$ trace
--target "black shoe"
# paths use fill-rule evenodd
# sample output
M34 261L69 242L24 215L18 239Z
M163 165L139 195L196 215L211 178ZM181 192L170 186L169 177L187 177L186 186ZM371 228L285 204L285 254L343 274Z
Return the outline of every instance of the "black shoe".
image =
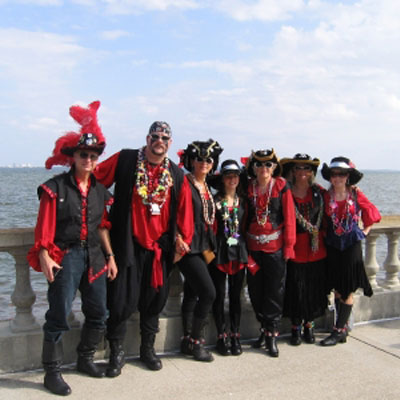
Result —
M182 337L180 345L180 350L182 354L188 355L192 355L192 350L191 346L190 337L186 336L185 336L183 337Z
M58 395L65 396L69 395L72 392L70 387L64 380L60 372L58 371L54 371L50 372L46 372L44 379L44 385L48 390L54 394Z
M206 349L201 341L197 340L195 340L192 345L192 353L194 357L195 360L205 362L212 362L214 359L211 353Z
M321 345L324 346L334 346L338 343L346 343L347 339L347 335L346 330L343 330L339 331L335 329L331 334L331 335L321 341Z
M125 360L123 348L121 342L112 340L110 343L110 349L109 364L106 370L106 377L116 377L120 375L122 369L125 364Z
M259 337L252 345L252 347L257 349L263 347L263 346L265 343L265 333L262 329Z
M303 335L304 337L304 341L309 344L311 344L315 343L315 338L313 324L311 324L311 327L304 325L304 331Z
M279 355L279 351L277 345L277 336L273 334L271 335L266 335L266 348L269 353L270 356L273 357L278 357Z
M154 347L155 339L155 334L145 333L147 334L142 334L142 340L140 348L140 360L146 365L148 369L155 371L162 369L162 363L159 357L156 355Z
M231 336L231 354L235 356L241 355L242 353L242 349L241 344L239 338L240 337L236 334Z
M218 337L216 345L216 349L220 355L225 356L229 355L229 349L227 344L226 337L225 335L221 335L223 336L219 338Z
M80 355L79 357L78 355L77 366L77 370L82 373L83 373L91 377L100 378L104 377L105 375L105 371L98 366L93 360L93 356L84 356Z
M291 333L290 344L294 346L297 346L301 344L301 326L299 326L295 328L292 328Z

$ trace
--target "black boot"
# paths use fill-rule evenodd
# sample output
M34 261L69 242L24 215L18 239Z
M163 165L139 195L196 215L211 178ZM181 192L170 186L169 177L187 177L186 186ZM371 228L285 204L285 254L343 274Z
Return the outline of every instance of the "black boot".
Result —
M182 354L188 355L192 355L192 351L190 338L192 330L193 318L193 312L183 312L182 314L183 334L184 334L182 338L181 339L180 350Z
M100 378L105 376L105 371L94 362L94 355L97 349L98 345L102 339L104 334L104 329L95 329L89 328L84 325L81 332L81 340L77 348L78 355L77 366L78 371L92 377Z
M241 355L242 353L242 349L240 341L240 334L238 333L234 333L236 334L231 334L231 354L235 356Z
M106 371L106 376L111 377L115 377L120 375L122 369L125 364L125 360L122 342L118 340L109 340L110 348L109 364Z
M328 337L321 341L321 345L326 347L327 346L334 346L338 343L345 343L347 340L347 334L345 330L344 329L340 330L334 329L330 335Z
M347 339L347 331L345 327L346 325L352 309L352 305L344 304L346 303L340 303L340 309L337 321L336 326L330 336L321 341L321 346L333 346L339 343L346 343Z
M227 342L227 337L226 333L221 333L223 334L218 335L218 337L216 345L216 349L220 355L226 356L229 355L229 348Z
M266 344L266 349L271 357L278 357L279 355L279 351L277 345L277 336L278 336L277 332L270 332L268 330L265 336Z
M315 343L314 326L314 322L308 322L304 324L304 339L306 343L311 344Z
M141 361L146 365L148 369L155 371L162 369L162 363L160 359L156 354L154 349L155 335L154 333L147 333L141 335L140 358Z
M48 390L54 394L59 395L65 396L71 394L71 389L67 383L64 380L61 374L61 368L63 353L62 343L61 340L57 343L45 341L43 343L42 361L45 372L44 385Z
M265 333L264 328L260 328L260 332L261 332L259 337L252 345L252 347L257 349L262 347L265 343Z
M290 344L294 346L297 346L301 344L301 325L292 325L291 333Z
M193 322L193 328L191 340L192 344L192 354L195 360L200 361L209 362L213 361L213 357L211 353L204 347L204 335L205 327L207 323L206 319L201 319L194 317Z

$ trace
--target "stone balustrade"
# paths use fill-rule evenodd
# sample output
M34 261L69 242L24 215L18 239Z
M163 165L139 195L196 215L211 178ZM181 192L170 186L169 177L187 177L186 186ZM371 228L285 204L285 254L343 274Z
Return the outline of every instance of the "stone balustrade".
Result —
M355 309L356 316L355 321L366 321L372 319L395 317L399 316L400 290L399 274L400 270L400 262L398 254L398 244L400 236L400 216L384 216L381 222L373 227L365 242L365 265L367 274L376 295L372 298L377 298L374 304L370 303L370 299L359 297L359 305ZM9 253L15 260L16 279L14 291L11 296L12 303L15 307L15 316L9 321L0 321L1 325L8 322L11 335L27 335L31 332L41 335L40 324L35 319L32 311L35 304L36 297L31 285L30 276L30 268L27 263L26 258L27 251L34 243L33 228L20 228L16 229L0 229L0 252ZM182 288L182 281L179 271L175 268L170 277L170 294L162 316L164 320L169 320L170 326L175 325L175 330L180 329L179 317ZM386 238L387 246L386 258L382 266L377 262L376 247L378 238L383 236ZM243 296L244 304L243 310L248 310L250 315L251 308L247 296ZM79 327L79 320L72 314L70 318L72 327ZM174 345L172 339L165 336L163 348ZM25 369L41 363L35 359L30 365L25 365ZM134 353L136 348L128 348L128 352ZM19 366L11 366L12 369L24 369ZM385 294L384 298L376 296L380 293ZM258 335L256 330L251 337ZM253 329L257 325L253 323ZM133 320L137 319L134 315Z

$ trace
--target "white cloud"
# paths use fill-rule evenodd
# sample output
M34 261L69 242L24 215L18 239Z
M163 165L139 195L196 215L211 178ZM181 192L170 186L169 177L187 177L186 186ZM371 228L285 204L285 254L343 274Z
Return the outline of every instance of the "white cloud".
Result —
M132 36L131 35L131 33L123 30L107 30L109 31L104 31L100 33L101 38L105 39L106 40L116 40L122 37Z
M58 6L62 5L64 1L62 0L0 0L0 5L9 3L26 5L47 6Z

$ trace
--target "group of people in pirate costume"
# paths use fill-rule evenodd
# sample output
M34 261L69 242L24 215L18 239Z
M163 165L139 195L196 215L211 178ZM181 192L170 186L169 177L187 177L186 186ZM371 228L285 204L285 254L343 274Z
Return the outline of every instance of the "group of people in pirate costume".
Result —
M177 266L184 278L182 308L183 333L180 346L181 353L198 361L211 362L214 358L204 340L209 312L213 315L217 334L215 347L218 354L239 356L243 351L240 339L241 295L246 278L250 298L261 332L253 347L264 347L271 357L279 357L278 338L282 316L290 318L292 324L290 344L315 343L314 319L324 314L327 307L327 295L334 289L337 317L332 333L320 342L322 346L331 346L345 342L348 334L347 324L353 304L353 293L360 287L368 297L373 293L364 269L361 244L373 224L380 220L380 213L356 185L363 176L347 157L336 157L322 167L322 177L331 183L328 190L314 182L320 160L301 153L280 160L273 149L255 151L240 160L226 159L218 166L223 148L214 139L193 141L185 149L178 152L179 166L170 160L167 153L172 141L172 131L167 122L155 121L146 136L146 145L138 149L123 149L97 165L97 160L105 147L105 139L97 122L97 111L101 102L93 102L87 108L76 106L70 107L70 114L81 126L79 133L71 132L59 138L45 166L62 165L70 166L70 170L51 179L39 187L40 208L35 233L35 243L28 255L29 265L45 274L48 284L49 310L46 314L42 359L45 372L44 384L53 394L68 395L72 391L61 375L63 333L69 329L68 317L77 289L81 292L84 320L78 352L77 370L92 377L118 377L125 363L124 342L127 331L127 321L134 311L140 312L140 360L151 370L160 370L163 365L154 348L160 314L168 297L168 275ZM105 369L93 361L95 352L104 335L109 343L109 362ZM226 283L228 281L229 321L225 320L224 306ZM113 196L106 189L115 183Z

